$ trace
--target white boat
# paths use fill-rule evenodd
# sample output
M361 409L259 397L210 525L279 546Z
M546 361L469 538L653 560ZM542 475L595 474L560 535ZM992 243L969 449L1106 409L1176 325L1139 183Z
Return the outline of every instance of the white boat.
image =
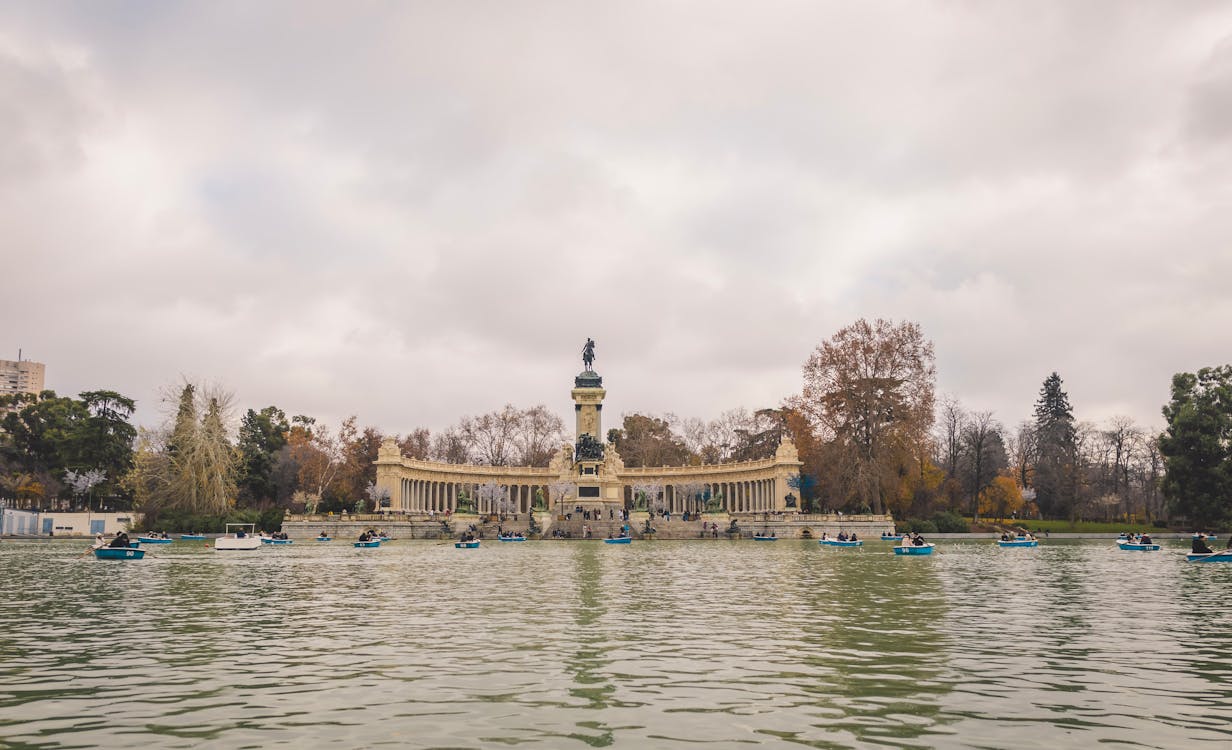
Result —
M259 549L262 545L262 538L255 533L255 524L226 524L226 533L222 536L215 539L214 549L220 551L239 551Z

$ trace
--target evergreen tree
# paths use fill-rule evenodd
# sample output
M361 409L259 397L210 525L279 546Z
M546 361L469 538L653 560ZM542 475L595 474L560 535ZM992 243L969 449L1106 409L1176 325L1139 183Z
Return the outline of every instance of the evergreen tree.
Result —
M114 493L119 486L119 481L133 466L133 444L137 434L136 428L128 421L135 409L135 401L113 391L101 390L80 393L84 416L75 425L72 438L74 460L79 473L91 470L103 472L107 478L95 492L97 496L106 497Z
M1037 440L1034 479L1036 503L1044 516L1069 516L1075 508L1076 448L1074 417L1067 395L1062 389L1062 378L1054 371L1044 382L1035 406L1035 435Z
M1196 527L1217 525L1232 519L1232 365L1203 369L1194 374L1180 373L1173 376L1170 402L1162 410L1168 426L1159 439L1159 447L1167 468L1162 486L1170 511L1187 516Z
M169 474L166 478L167 500L172 507L195 509L198 505L198 483L193 459L198 435L198 416L195 385L186 382L181 391L176 416L166 450L169 460Z
M240 499L251 504L274 500L278 493L274 469L276 456L286 444L290 425L284 412L275 406L269 406L257 412L249 408L241 422L238 441L238 448L240 455L240 475L238 481Z

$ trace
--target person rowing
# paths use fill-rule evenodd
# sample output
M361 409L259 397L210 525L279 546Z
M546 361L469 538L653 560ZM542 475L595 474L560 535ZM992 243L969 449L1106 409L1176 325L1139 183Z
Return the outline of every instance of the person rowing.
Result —
M1210 554L1214 552L1206 543L1206 534L1200 534L1192 540L1191 551L1194 554Z

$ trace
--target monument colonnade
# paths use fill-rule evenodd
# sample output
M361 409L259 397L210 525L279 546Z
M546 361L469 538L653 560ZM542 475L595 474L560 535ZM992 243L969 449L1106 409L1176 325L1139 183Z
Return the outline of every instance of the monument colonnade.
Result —
M562 502L590 507L609 505L628 508L637 507L637 492L654 492L653 504L675 514L700 511L717 506L729 514L748 514L796 510L788 504L793 493L788 480L798 472L800 463L790 442L785 442L773 458L741 462L693 466L624 468L617 463L604 481L618 491L602 495L605 499L577 496L576 480L590 478L574 477L570 471L555 467L517 467L443 463L403 457L393 443L383 445L377 464L377 486L388 493L390 512L409 514L457 513L463 496L470 499L473 510L480 514L516 514L529 512L537 500L546 507L558 499L552 489L567 486ZM484 491L485 486L496 486L497 492ZM620 502L611 502L613 493Z

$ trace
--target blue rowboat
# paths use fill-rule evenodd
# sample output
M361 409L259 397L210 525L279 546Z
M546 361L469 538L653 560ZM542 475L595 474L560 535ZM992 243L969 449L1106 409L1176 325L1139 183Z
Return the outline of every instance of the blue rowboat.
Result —
M480 541L476 540L475 541L459 542L455 542L454 545L456 549L472 549L479 548L480 544Z
M327 542L332 541L332 537L320 537L320 536L316 538L316 541L321 542Z
M1217 552L1207 553L1189 553L1185 556L1189 562L1232 562L1232 549Z
M1157 551L1161 549L1160 544L1147 544L1127 542L1118 542L1118 546L1121 550L1132 551Z
M133 547L120 547L116 548L110 547L101 547L93 550L96 559L134 559L138 560L143 559L146 553L145 550Z
M369 541L358 541L353 543L353 546L357 548L375 548L380 546L380 540L371 540Z
M605 539L603 541L608 544L631 544L632 538L630 537L619 537L615 538L611 538Z
M880 538L883 541L890 541L899 542L903 539L903 535L892 535L882 534Z
M154 544L170 544L173 540L166 538L142 536L138 536L137 539L139 543Z
M179 539L183 541L201 541L206 539L206 536L202 534L180 534Z
M754 541L773 542L778 540L776 536L754 535L753 537Z
M498 541L503 542L522 542L526 541L525 537L521 536L514 536L510 537L498 537Z
M933 543L925 543L924 545L898 546L893 548L895 555L931 555L935 546Z
M998 545L1003 548L1018 547L1038 547L1038 540L1016 539L1015 540L1003 541L998 541Z
M289 539L282 539L262 538L262 544L281 545L288 545L293 544L293 540Z
M392 541L392 538L387 536L380 536L382 537L378 537L378 540L382 542L387 542Z
M848 540L826 539L824 540L819 540L819 544L824 546L843 547L861 547L863 544L863 540Z

